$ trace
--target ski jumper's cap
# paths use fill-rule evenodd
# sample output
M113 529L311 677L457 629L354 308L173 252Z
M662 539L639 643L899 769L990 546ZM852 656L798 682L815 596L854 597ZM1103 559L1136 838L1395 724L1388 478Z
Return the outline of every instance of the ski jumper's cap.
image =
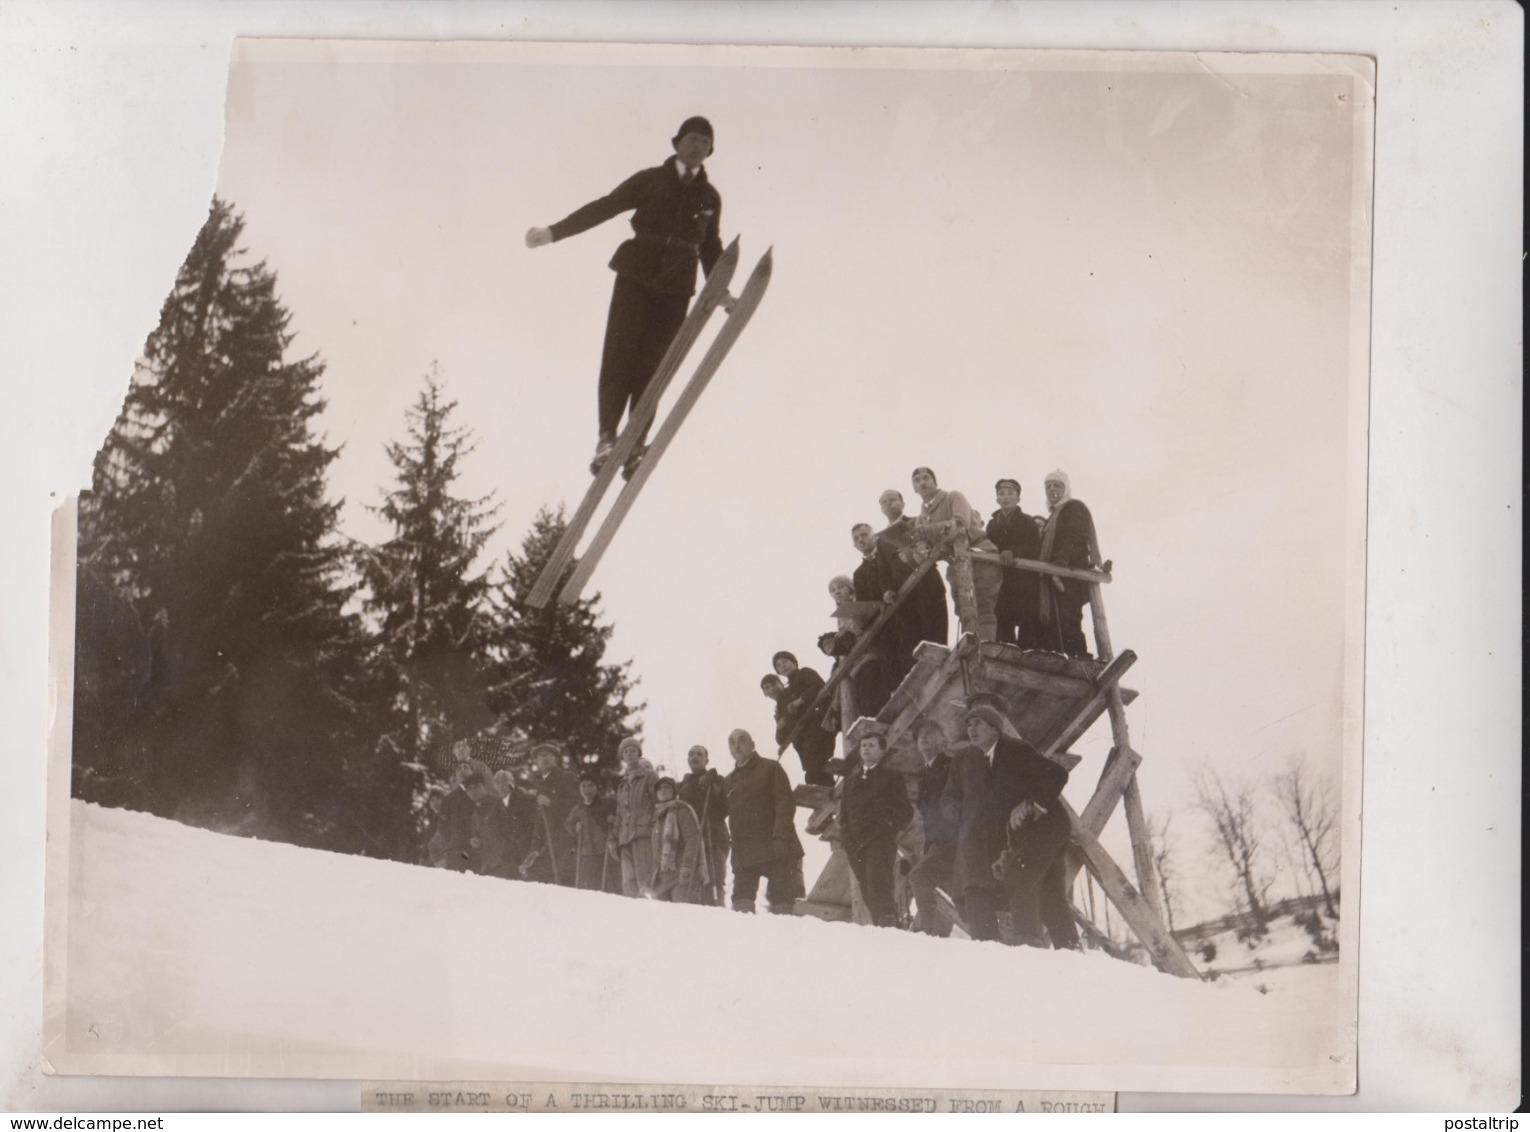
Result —
M1071 485L1069 477L1067 473L1059 469L1048 474L1045 478L1044 482L1055 482L1060 483L1067 490L1071 490Z
M1010 478L1000 478L995 485L995 491L1007 486L1013 487L1017 494L1021 494L1022 490L1021 486L1017 480Z
M698 133L703 135L715 144L715 138L712 125L705 117L693 116L685 120L680 126L672 140L672 145L678 145L679 141L689 133Z

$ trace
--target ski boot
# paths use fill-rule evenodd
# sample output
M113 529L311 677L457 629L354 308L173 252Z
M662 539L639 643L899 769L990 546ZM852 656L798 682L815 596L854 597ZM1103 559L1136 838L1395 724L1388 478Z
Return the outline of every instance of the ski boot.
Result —
M646 445L639 445L637 449L630 455L623 465L622 474L624 481L630 480L637 470L647 453L648 449Z
M615 446L615 436L608 433L601 433L598 439L597 448L590 464L590 474L594 476L599 474Z

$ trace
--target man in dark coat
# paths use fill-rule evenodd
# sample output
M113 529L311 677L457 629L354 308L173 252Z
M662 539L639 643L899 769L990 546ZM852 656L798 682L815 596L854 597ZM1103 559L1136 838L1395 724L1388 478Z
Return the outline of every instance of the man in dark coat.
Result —
M599 437L591 474L597 473L613 447L622 415L636 405L687 313L695 285L697 264L709 275L722 252L720 233L721 198L701 165L713 150L713 128L704 117L692 117L683 122L672 141L676 153L661 165L633 174L606 196L585 205L551 227L529 229L525 243L532 249L576 235L629 210L634 234L618 248L609 265L617 275L610 306L599 381ZM624 470L629 477L641 456L641 447Z
M905 603L907 617L904 635L913 648L922 639L944 646L948 643L949 616L945 586L936 569L931 568L925 574ZM889 525L877 534L878 540L892 548L904 566L911 571L921 563L914 520L904 514L904 496L895 489L888 489L879 497L879 505Z
M726 778L728 818L733 854L733 877L732 904L735 911L753 913L760 880L765 879L768 910L781 915L793 913L796 900L805 895L802 870L803 850L794 825L795 804L785 771L776 760L763 758L756 750L752 736L738 728L727 737L735 768Z
M564 828L573 838L575 867L572 882L578 889L600 891L608 884L611 873L608 845L614 814L614 806L611 800L599 797L599 783L593 776L587 775L579 779L580 800L564 818Z
M797 751L804 773L804 780L811 785L834 786L834 779L824 768L833 755L835 732L824 728L819 717L803 719L824 687L824 680L814 669L800 666L793 653L783 650L777 652L772 659L772 665L783 684L780 696L772 693L771 688L762 681L762 688L776 703L777 744L784 742L788 735L796 733L791 746Z
M1083 502L1072 497L1068 475L1059 469L1046 476L1045 487L1050 512L1042 538L1041 557L1043 561L1079 569L1093 569L1099 564L1097 540L1091 514ZM1091 657L1082 628L1082 610L1089 603L1090 583L1079 579L1065 579L1050 575L1040 589L1040 613L1048 647L1074 657Z
M560 766L560 749L552 743L542 743L532 749L535 769L526 784L526 789L535 799L537 809L533 849L536 855L525 875L527 880L573 886L575 882L575 843L565 824L566 817L580 799L577 774Z
M479 776L477 770L469 770L457 777L455 785L441 800L436 810L427 852L429 862L436 867L442 867L455 871L477 871L481 861L479 853L472 847L474 814L476 805L464 782L467 775Z
M953 883L962 894L963 913L973 940L999 940L997 912L1006 903L1011 914L1014 943L1044 947L1049 943L1040 915L1039 899L1043 881L1072 834L1060 797L1068 772L1036 751L1029 743L1003 734L1003 717L992 706L970 708L963 718L970 745L956 752L943 800L947 816L957 823L958 837Z
M1025 570L1006 568L1003 573L996 609L998 640L1028 649L1045 647L1040 632L1039 605L1039 575ZM1041 552L1041 534L1033 518L1019 507L1021 491L1018 481L1006 478L998 480L995 491L999 506L987 523L986 534L999 550L1002 562L1006 567L1015 559L1039 560Z
M949 936L951 926L938 915L936 889L941 887L956 900L961 893L952 891L952 876L957 844L957 825L945 811L942 801L949 778L952 761L946 750L946 734L936 720L926 719L914 726L916 747L924 762L918 781L917 807L923 829L924 845L918 862L909 873L908 880L916 904L915 930L942 937Z
M692 808L700 824L709 888L707 894L711 903L721 905L725 888L725 868L731 846L727 824L727 795L723 779L715 769L709 768L709 753L704 746L694 745L688 751L687 760L690 771L679 784L679 798Z
M897 837L912 819L914 811L901 775L881 765L885 749L885 735L880 731L869 731L859 742L860 761L845 779L838 817L839 837L874 926L897 927L899 921L895 891L895 871L897 860Z
M852 541L863 558L852 576L856 600L893 605L899 590L911 572L890 544L878 538L869 524L861 523L852 528ZM876 648L881 657L889 686L895 690L913 665L913 650L920 639L918 623L909 616L915 594L910 594L879 632Z

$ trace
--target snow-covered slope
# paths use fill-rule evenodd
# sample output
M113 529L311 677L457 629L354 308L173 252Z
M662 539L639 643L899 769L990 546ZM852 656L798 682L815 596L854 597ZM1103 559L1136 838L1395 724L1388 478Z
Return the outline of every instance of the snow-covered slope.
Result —
M148 816L73 803L64 1034L46 1051L53 1065L68 1072L362 1077L388 1079L500 1077L581 1080L1142 1089L1332 1089L1345 1072L1336 1047L1331 966L1290 993L1264 995L1238 983L1196 984L1094 954L1050 953L788 917L744 916L717 909L665 905L373 861L211 833Z

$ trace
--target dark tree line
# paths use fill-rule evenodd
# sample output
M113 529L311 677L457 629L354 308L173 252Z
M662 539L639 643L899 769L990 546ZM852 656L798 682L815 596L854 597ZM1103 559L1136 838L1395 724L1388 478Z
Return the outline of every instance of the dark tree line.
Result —
M481 561L496 513L493 501L462 496L458 479L474 444L433 368L406 419L404 436L387 447L395 477L375 509L390 533L379 546L357 546L337 530L341 501L327 497L327 469L339 453L317 433L323 361L289 356L292 338L273 272L239 247L243 222L228 204L216 200L167 299L79 507L73 792L84 800L136 808L201 825L333 849L413 860L444 748L460 739L489 737L512 754L536 738L558 740L590 765L614 775L616 741L635 728L629 665L603 661L610 628L601 624L594 599L534 611L522 601L562 530L562 513L540 512L520 549L494 564Z

